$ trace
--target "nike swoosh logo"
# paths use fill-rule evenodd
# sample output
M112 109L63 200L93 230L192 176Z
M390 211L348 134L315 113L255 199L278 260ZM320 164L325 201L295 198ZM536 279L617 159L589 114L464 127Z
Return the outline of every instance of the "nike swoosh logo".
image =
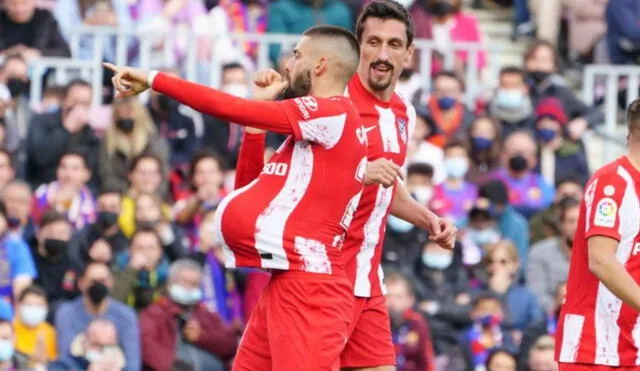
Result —
M373 126L371 127L365 127L364 129L366 134L367 133L368 133L373 130L376 129L377 126Z

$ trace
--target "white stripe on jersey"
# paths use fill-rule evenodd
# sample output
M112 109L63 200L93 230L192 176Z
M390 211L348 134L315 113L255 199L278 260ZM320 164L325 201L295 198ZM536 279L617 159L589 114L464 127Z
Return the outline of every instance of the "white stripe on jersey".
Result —
M612 293L603 283L599 282L596 299L595 315L596 353L595 363L612 366L620 366L618 347L620 332L620 328L617 323L620 313L622 301ZM621 237L616 254L618 261L624 266L630 257L635 238L640 231L640 216L638 212L640 205L635 188L635 183L627 170L619 166L616 173L626 181L626 185L621 203L618 210L619 220L619 233Z
M376 106L375 107L378 112L379 116L378 124L379 122L379 128L383 144L383 148L385 152L400 153L400 145L398 137L398 129L396 125L396 118L392 110L393 109Z
M222 247L225 257L225 266L228 268L236 268L236 261L235 256L233 252L229 247L225 241L222 232L221 225L222 217L226 208L232 199L243 193L251 187L257 182L257 178L252 182L241 188L234 191L226 196L220 203L216 211L214 222L215 224L215 230L216 236L218 240Z
M354 288L356 297L370 297L371 293L371 283L369 277L372 267L371 261L374 256L376 246L382 237L381 230L384 226L382 224L386 219L387 211L391 203L395 188L395 185L386 189L382 185L377 185L378 189L374 209L363 228L364 236L363 242L357 257L357 268Z
M314 155L310 144L303 141L295 142L290 164L289 172L283 187L269 205L258 217L256 223L255 246L260 254L272 254L270 259L262 258L262 268L289 270L289 263L283 243L284 233L288 218L298 205L306 192L310 183L313 171Z
M581 315L571 314L566 314L564 320L565 320L563 328L563 339L559 359L560 362L571 363L575 363L579 349L582 335L585 318Z
M345 127L347 114L346 113L341 115L317 118L306 121L300 121L299 126L304 139L321 145L327 149L333 148L341 139Z

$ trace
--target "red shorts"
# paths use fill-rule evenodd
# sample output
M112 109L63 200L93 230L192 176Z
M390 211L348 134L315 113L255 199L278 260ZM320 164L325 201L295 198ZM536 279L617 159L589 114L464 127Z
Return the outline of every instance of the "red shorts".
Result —
M559 363L559 371L632 371L636 371L640 369L640 367L636 366L616 367L612 366L596 365L585 364L569 363Z
M233 371L309 371L340 370L339 357L347 338L354 300L350 281L345 276L327 275L295 271L275 272L250 317L233 364Z
M363 368L368 367L391 366L396 365L396 356L390 328L390 321L386 305L386 300L385 296L377 296L369 298L356 298L356 302L352 321L349 331L349 339L340 357L341 367L350 368Z

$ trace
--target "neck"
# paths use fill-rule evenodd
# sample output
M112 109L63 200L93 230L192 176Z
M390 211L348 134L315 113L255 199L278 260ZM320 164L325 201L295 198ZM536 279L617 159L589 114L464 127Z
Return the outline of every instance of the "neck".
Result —
M392 82L387 88L381 91L372 89L362 76L364 75L359 72L357 74L359 79L361 83L365 88L368 91L373 95L380 100L384 102L389 102L391 99L395 90L396 82Z
M511 178L516 179L522 179L527 173L526 171L520 172L515 172L510 169L507 169L508 174Z
M566 239L563 238L562 245L562 249L565 254L569 257L571 256L571 246L568 245Z
M454 178L447 178L446 182L449 187L452 188L459 188L463 185L464 179L462 178L458 179Z
M84 297L83 300L86 309L88 313L94 315L98 315L104 313L106 310L109 302L108 298L104 299L100 304L96 305L95 305L86 297Z
M631 139L629 139L628 148L628 152L627 156L630 162L636 170L640 171L640 141L636 141Z
M440 17L435 18L436 23L440 24L444 24L445 23L451 19L453 18L453 14L447 14L447 15Z
M346 84L342 83L338 83L332 79L319 79L314 82L314 88L310 92L311 96L322 98L329 98L337 96L343 96L346 89Z

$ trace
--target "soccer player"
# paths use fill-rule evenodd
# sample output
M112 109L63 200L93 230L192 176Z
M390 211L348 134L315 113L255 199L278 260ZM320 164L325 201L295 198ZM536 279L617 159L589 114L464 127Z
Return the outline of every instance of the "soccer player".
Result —
M273 275L249 321L234 363L234 370L336 370L339 366L339 355L346 341L353 308L353 297L341 255L342 239L349 225L361 194L366 166L366 138L355 105L343 95L347 83L357 68L359 57L357 39L348 31L337 27L319 26L306 31L285 68L286 81L264 77L257 82L260 99L273 99L288 85L284 95L297 98L278 102L245 100L164 74L107 65L115 71L114 84L118 91L117 96L129 96L140 93L150 87L200 111L232 122L290 135L257 179L226 197L219 206L216 217L217 235L225 250L227 267L255 267L272 269Z
M565 302L562 306L556 338L556 355L561 371L600 370L640 370L640 254L640 101L636 99L630 106L627 113L628 134L627 139L627 154L599 169L588 182L580 211L577 231L574 237Z
M413 22L406 9L398 2L391 0L374 0L363 9L356 26L357 34L360 45L360 62L357 73L349 82L347 92L359 110L368 138L368 164L366 173L365 188L344 242L343 252L348 275L354 285L356 300L349 338L341 357L341 367L348 369L364 369L393 370L396 363L395 351L392 341L380 263L387 218L390 213L430 232L433 241L446 248L452 248L455 241L456 230L452 223L438 217L413 199L402 182L397 181L406 158L407 143L411 136L415 121L415 110L407 100L394 92L395 87L405 62L411 59L413 54ZM265 140L256 135L261 131L247 129L239 157L236 181L243 184L254 178L241 173L245 171L254 171L253 177L259 173L260 166L252 163L262 163L262 150L255 150L256 146L262 146Z

